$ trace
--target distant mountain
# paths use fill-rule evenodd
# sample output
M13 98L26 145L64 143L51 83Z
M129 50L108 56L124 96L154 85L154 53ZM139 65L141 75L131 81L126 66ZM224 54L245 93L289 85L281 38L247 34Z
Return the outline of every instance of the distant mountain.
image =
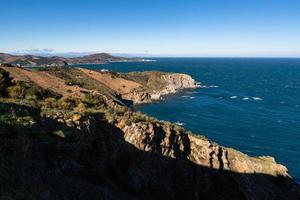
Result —
M11 64L17 66L22 66L26 67L31 66L64 66L74 64L102 64L110 62L141 62L145 61L144 59L136 58L129 58L112 56L112 55L106 53L102 53L87 55L86 56L69 58L57 56L46 57L33 55L14 55L2 53L0 53L0 64L2 63Z

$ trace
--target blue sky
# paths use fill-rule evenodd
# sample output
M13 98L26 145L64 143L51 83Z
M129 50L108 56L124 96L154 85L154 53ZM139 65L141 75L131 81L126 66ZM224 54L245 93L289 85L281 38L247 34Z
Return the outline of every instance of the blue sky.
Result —
M180 0L80 0L0 0L0 20L1 24L0 35L0 52L50 52L54 53L61 52L101 52L139 54L180 56L295 56L300 57L300 0Z

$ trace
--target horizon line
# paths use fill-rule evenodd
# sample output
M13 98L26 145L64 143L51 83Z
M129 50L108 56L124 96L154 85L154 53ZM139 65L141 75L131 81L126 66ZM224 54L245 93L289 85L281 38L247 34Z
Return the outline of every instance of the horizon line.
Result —
M48 57L51 56L67 56L72 57L90 55L100 53L106 53L114 56L127 57L139 57L144 58L142 57L151 58L300 58L300 55L216 55L208 55L186 54L171 54L139 53L115 53L107 51L81 51L83 52L77 51L79 52L73 51L75 52L69 51L64 52L54 51L50 52L36 51L4 51L1 53L4 53L14 55L32 55Z

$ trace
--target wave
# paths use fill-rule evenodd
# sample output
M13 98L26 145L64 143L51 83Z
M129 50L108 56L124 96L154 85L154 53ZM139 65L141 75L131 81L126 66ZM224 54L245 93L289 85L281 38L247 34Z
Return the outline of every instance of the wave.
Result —
M238 96L232 96L229 98L234 99L238 98L236 97Z
M210 88L218 88L220 86L214 85L210 85L206 87Z
M179 122L175 122L175 124L181 126L185 125L185 123Z
M244 97L243 100L249 100L249 97Z
M253 100L259 101L264 100L260 97L252 97Z

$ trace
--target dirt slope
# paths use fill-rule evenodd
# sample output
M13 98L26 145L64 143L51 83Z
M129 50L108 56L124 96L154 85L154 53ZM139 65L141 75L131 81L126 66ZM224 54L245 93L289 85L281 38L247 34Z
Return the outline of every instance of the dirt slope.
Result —
M71 95L80 96L82 90L83 91L88 92L93 92L90 90L88 90L80 87L76 85L72 86L66 85L64 80L50 74L45 71L30 71L25 69L19 68L15 68L3 67L4 69L8 71L13 78L17 80L29 81L32 82L45 89L49 89L60 94L65 95Z
M126 94L131 92L132 90L142 86L142 85L136 82L132 81L117 77L113 77L113 75L109 73L103 72L99 72L87 69L79 68L80 70L90 77L100 82L108 87L113 90L121 94Z

